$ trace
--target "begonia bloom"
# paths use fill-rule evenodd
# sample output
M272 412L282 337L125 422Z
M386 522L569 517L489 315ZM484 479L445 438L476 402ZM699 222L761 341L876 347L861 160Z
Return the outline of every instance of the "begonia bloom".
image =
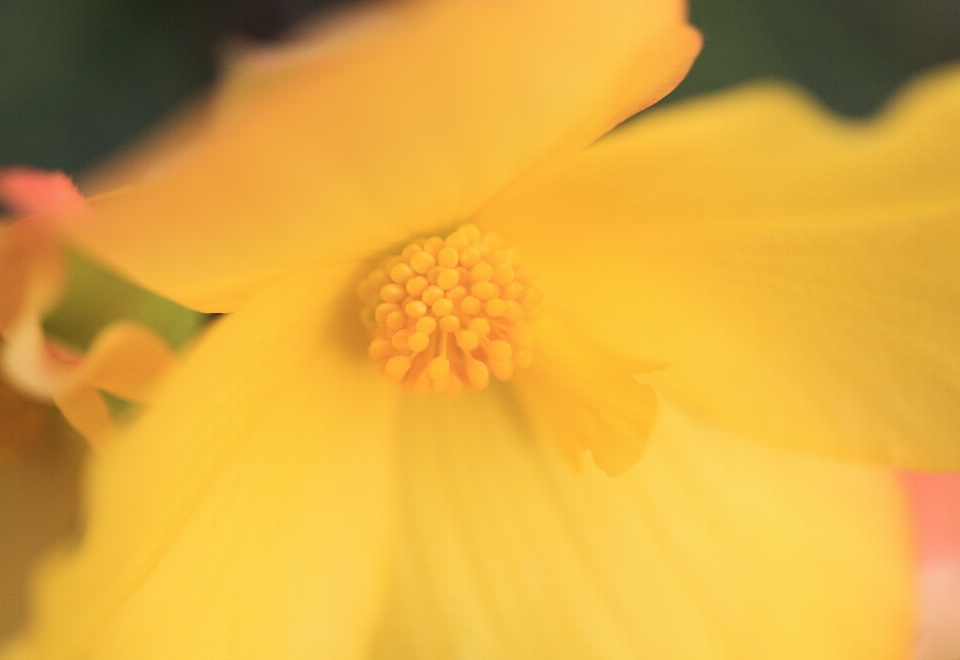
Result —
M942 467L956 464L958 353L950 333L957 324L958 141L960 76L951 70L916 87L877 123L844 126L793 91L763 85L640 120L581 150L617 122L666 93L680 79L700 45L679 2L423 3L396 8L346 43L235 78L205 116L208 123L138 182L92 200L96 215L71 234L78 245L150 288L204 311L233 312L204 335L136 426L91 465L88 527L81 547L48 571L38 591L36 618L16 657L426 657L903 658L911 645L909 528L898 479L883 468L839 461L824 454ZM354 288L373 262L415 239L445 233L465 220L501 234L533 266L553 315L536 327L544 349L525 374L457 399L405 395L369 362ZM556 419L573 406L624 443L639 440L639 453L620 454L606 474L587 459L575 470L554 448L570 448ZM618 406L629 391L653 392L646 426Z

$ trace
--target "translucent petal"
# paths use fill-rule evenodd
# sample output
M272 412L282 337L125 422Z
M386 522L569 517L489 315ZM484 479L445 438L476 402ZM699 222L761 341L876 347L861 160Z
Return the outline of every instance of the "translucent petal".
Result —
M394 524L395 462L389 439L394 424L391 391L363 357L343 348L336 300L327 284L343 275L329 270L285 281L209 331L139 423L94 460L90 477L88 522L81 546L44 572L31 633L21 645L25 657L154 658L193 657L267 658L361 658L379 612Z
M417 232L458 222L523 172L559 154L579 149L637 110L664 96L682 78L700 47L699 34L686 23L684 3L677 0L523 1L491 4L485 0L422 2L388 6L381 20L342 47L285 64L272 74L255 76L252 90L238 91L235 79L229 80L205 133L194 128L175 131L174 141L183 147L179 159L157 146L165 165L144 182L93 200L99 219L78 227L74 235L80 246L151 289L205 311L231 311L256 286L291 269L372 254Z
M770 443L910 466L960 467L960 345L956 340L960 315L960 81L960 70L955 68L920 82L879 119L862 125L835 120L792 91L770 86L752 87L638 121L575 158L551 181L532 185L492 205L477 221L510 237L541 274L541 286L555 303L583 321L585 329L610 349L672 365L650 377L701 416Z
M629 473L614 479L589 465L575 472L537 439L537 429L500 387L451 402L433 398L405 400L402 419L402 531L400 577L378 640L379 658L519 657L555 658L794 659L904 658L911 640L910 557L904 506L896 478L882 470L783 452L744 441L699 424L673 406L665 405L646 453Z

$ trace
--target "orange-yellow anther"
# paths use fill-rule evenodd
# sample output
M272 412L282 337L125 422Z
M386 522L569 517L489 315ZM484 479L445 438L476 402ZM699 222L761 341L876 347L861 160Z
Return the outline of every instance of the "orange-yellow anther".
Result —
M501 238L491 235L483 236L478 227L466 224L444 238L436 236L410 243L399 254L384 258L373 272L363 278L357 290L365 306L364 317L371 337L368 353L388 380L399 383L405 391L422 395L434 392L453 398L466 389L474 392L488 386L491 374L502 381L510 378L516 369L532 364L532 333L528 324L543 299L543 292L530 286L529 278L515 260L513 249L505 248Z
M409 336L408 343L409 349L414 352L420 352L426 349L430 343L430 337L425 333L417 331Z
M428 336L432 335L437 326L437 321L435 317L431 316L426 316L417 320L416 329L417 331Z
M415 275L414 271L409 264L402 262L393 267L390 272L391 279L398 285L403 285L411 278Z
M381 288L379 293L382 300L389 303L397 303L403 300L406 295L405 289L397 284L391 283Z
M439 252L437 258L437 263L442 267L451 269L456 267L459 262L459 254L457 250L451 247L444 247Z
M479 299L471 295L461 299L460 307L463 312L468 315L474 315L480 312L482 304Z
M467 365L467 380L472 390L476 391L485 388L489 382L489 372L485 364L477 360L472 360Z
M486 336L490 334L491 328L489 321L484 318L475 318L470 321L469 328L479 336Z
M489 353L494 359L506 361L512 357L513 351L512 345L508 341L500 340L495 340L490 342Z
M372 359L378 360L386 357L390 354L390 349L392 344L390 340L382 337L378 337L371 342L368 348L368 353Z
M469 352L473 351L478 347L480 342L478 334L474 331L469 329L458 331L455 335L457 345L462 349Z
M435 258L428 252L420 250L410 257L410 266L416 273L424 274L430 271L436 264Z
M446 268L437 275L437 283L442 289L447 290L451 289L458 284L460 276L457 270L450 268Z
M406 325L406 316L401 311L397 310L389 314L386 319L385 324L388 329L394 331L398 331Z
M503 264L501 265L494 266L491 281L497 285L504 285L513 281L515 276L513 268L508 264Z
M423 249L432 255L437 256L444 245L444 240L437 235L426 240L424 243Z
M428 309L426 304L420 300L415 300L408 303L404 308L404 310L409 317L416 318L418 319L425 316Z
M453 315L445 316L439 320L439 326L442 331L448 333L457 331L460 327L460 317Z
M429 283L425 277L421 276L415 276L406 282L405 289L408 294L418 299L428 287Z
M452 300L445 298L443 298L434 303L432 307L433 314L437 317L443 317L449 314L453 311L454 305Z
M506 302L498 297L487 302L484 308L488 316L494 318L502 316L506 310Z
M481 261L470 269L470 281L475 284L481 282L489 281L493 274L493 268L487 261Z
M441 356L433 359L429 364L428 370L430 375L433 380L440 380L444 378L449 374L450 366L449 360Z
M386 323L389 314L399 309L398 305L394 303L387 303L385 302L378 305L375 310L375 320L379 323Z
M391 342L394 347L400 349L404 349L408 347L409 338L411 334L409 330L405 329L401 329L394 334Z
M427 305L432 306L437 301L444 297L444 293L443 289L435 285L431 285L426 289L422 295L422 301Z
M457 285L446 292L445 297L456 303L460 302L467 295L467 291L465 286L461 285Z
M411 365L409 358L405 356L396 356L389 359L383 367L383 371L387 378L394 382L399 382L405 376Z
M522 284L516 281L513 281L502 288L501 298L505 300L517 300L523 295L526 289Z
M471 285L471 295L483 302L487 302L499 297L500 291L498 286L492 282L488 281L484 281Z
M460 255L460 264L464 267L469 269L476 265L482 257L480 250L476 247L471 246L465 250Z
M406 246L401 254L402 259L409 263L412 257L422 249L421 246L415 243Z

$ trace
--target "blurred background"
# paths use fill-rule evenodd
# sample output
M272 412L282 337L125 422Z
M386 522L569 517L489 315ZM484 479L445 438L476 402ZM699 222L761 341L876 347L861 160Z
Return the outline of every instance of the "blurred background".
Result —
M78 175L150 127L212 82L226 45L241 40L256 42L279 39L301 20L321 12L339 12L358 2L341 0L0 0L0 165L24 164ZM692 0L692 21L705 34L705 49L687 79L659 108L752 79L773 77L791 80L808 89L839 115L869 117L913 74L960 57L960 0ZM32 445L4 454L4 421L12 407L27 405L0 386L0 640L12 634L25 620L25 577L34 558L53 543L74 537L81 525L78 476L85 450L52 410L37 406L28 416L42 431ZM82 346L105 319L122 316L148 321L176 345L186 340L204 319L115 280L75 257L72 263L75 285L52 323ZM90 290L105 309L89 311Z
M238 39L261 41L279 38L302 18L356 4L357 0L0 0L0 164L22 163L76 174L134 137L212 81L225 43ZM808 88L839 113L860 116L873 112L909 75L960 56L960 0L692 0L692 21L705 33L705 48L687 80L667 101L672 102L759 77L788 78Z

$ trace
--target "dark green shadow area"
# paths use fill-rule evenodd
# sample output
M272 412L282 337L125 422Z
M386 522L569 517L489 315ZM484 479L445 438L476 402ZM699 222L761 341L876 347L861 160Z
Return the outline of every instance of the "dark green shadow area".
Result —
M77 348L86 349L100 329L112 321L119 320L137 321L154 329L174 348L182 347L206 322L209 316L188 309L144 290L132 283L118 277L77 252L68 251L69 274L67 287L60 304L45 320L44 325L49 334L66 341Z
M665 105L755 79L772 78L786 79L806 88L836 112L850 116L864 116L874 112L912 76L925 69L947 61L960 59L960 1L947 0L695 0L691 1L691 20L704 33L704 50L687 78L665 101Z

